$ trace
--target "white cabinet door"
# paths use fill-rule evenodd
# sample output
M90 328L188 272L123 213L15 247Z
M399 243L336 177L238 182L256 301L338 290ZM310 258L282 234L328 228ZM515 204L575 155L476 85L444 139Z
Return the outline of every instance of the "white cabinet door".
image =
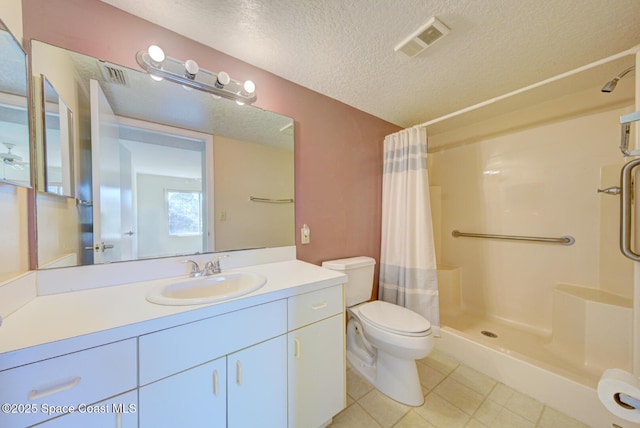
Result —
M327 319L296 330L288 334L288 351L289 355L288 376L288 411L290 428L313 428L318 427L328 422L345 407L345 367L344 344L344 318L342 313Z
M223 357L218 359L176 374L140 388L139 392L140 414L140 428L177 427L187 427L191 428L206 427L226 427L226 359Z
M73 413L54 419L45 422L36 426L39 428L62 428L81 427L104 428L135 428L138 426L137 403L137 391L132 391L92 405L80 405L75 409Z
M274 428L287 427L287 343L286 334L229 355L227 359L228 369L228 426L234 428L274 427Z

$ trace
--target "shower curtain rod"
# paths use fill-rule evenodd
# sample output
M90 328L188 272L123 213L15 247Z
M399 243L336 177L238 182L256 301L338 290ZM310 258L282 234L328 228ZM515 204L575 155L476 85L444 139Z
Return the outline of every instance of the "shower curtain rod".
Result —
M626 56L637 54L640 50L640 45L619 53L575 69L533 84L517 90L495 97L485 101L462 109L457 111L428 121L413 127L426 127L480 108L528 91L539 87L590 69Z
M532 241L538 242L557 243L567 246L575 244L575 240L571 235L566 235L559 238L539 237L504 235L485 234L471 233L464 233L457 230L452 231L452 236L456 238L459 237L490 238L497 239L513 240Z

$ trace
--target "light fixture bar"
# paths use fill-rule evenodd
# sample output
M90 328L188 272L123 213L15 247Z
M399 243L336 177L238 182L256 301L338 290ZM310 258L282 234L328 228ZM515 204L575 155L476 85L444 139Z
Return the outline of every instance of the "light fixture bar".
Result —
M230 78L226 72L215 73L198 67L192 59L185 62L166 56L160 61L154 61L148 51L139 51L136 55L137 63L153 77L169 80L187 87L196 89L243 104L251 104L256 101L255 86L252 81L242 82ZM194 63L196 72L194 73Z

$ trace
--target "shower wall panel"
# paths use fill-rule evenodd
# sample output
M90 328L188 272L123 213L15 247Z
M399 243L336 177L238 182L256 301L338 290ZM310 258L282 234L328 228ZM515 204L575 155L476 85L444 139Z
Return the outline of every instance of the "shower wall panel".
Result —
M601 171L618 170L625 163L619 151L619 116L633 110L632 106L565 120L561 120L494 138L433 153L430 164L430 184L441 188L441 221L434 226L440 235L439 263L460 267L461 277L461 306L467 311L501 320L540 334L550 334L552 318L552 291L559 282L601 289L628 298L632 291L632 270L629 263L623 261L612 234L616 233L618 220L612 209L602 209L603 198L619 198L596 192L602 186ZM451 233L455 228L463 232L550 237L572 235L576 241L573 246L476 238L452 238ZM626 267L627 271L616 275L609 273L613 265Z

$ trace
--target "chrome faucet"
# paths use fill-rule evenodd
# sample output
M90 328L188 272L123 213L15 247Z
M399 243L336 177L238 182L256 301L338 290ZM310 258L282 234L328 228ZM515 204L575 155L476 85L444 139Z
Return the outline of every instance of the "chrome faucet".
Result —
M230 257L230 255L224 255L213 259L213 260L206 263L203 274L205 275L216 274L221 273L220 260L220 259Z
M201 270L197 262L196 262L192 260L184 260L186 261L182 261L182 263L191 263L192 265L192 269L189 274L189 277L198 277L202 276L205 271Z

